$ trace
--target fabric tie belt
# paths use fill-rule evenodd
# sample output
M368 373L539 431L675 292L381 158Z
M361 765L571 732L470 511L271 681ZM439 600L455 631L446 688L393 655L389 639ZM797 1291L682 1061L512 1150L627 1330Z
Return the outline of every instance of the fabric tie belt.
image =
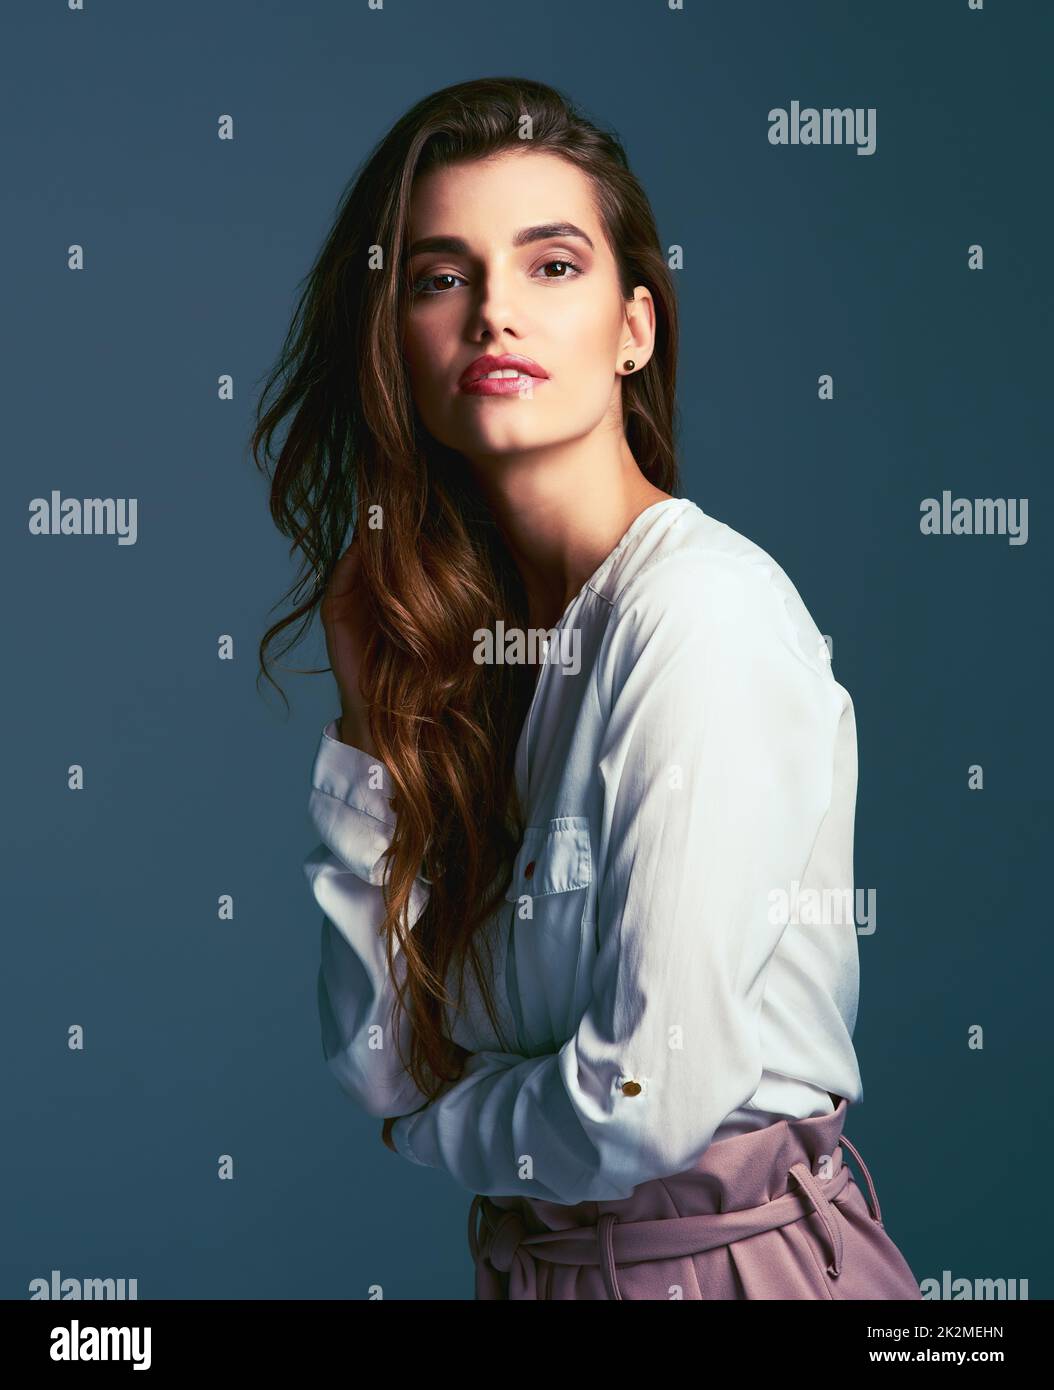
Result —
M617 1275L617 1264L690 1256L798 1221L814 1210L819 1215L828 1236L832 1257L827 1272L836 1277L842 1267L843 1240L831 1203L839 1200L852 1177L844 1159L832 1178L820 1182L804 1161L795 1162L787 1172L797 1180L800 1190L789 1190L778 1198L749 1209L620 1223L617 1213L603 1212L595 1225L529 1234L518 1211L498 1207L485 1196L476 1195L470 1207L468 1234L470 1247L477 1269L509 1273L516 1259L530 1266L535 1258L559 1265L600 1265L609 1299L622 1300ZM870 1215L881 1226L881 1213L874 1184L862 1157L843 1134L838 1142L853 1154L867 1182Z

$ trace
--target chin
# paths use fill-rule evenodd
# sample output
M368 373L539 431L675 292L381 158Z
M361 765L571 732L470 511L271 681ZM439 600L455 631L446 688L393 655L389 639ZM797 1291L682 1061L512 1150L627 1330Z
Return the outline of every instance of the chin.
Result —
M559 442L546 435L540 435L528 430L497 429L493 430L474 431L464 435L453 447L463 452L477 452L490 454L517 453L539 448Z
M462 442L453 446L463 452L475 449L484 453L521 453L533 450L558 448L583 438L602 425L606 417L606 407L602 404L594 410L549 410L544 417L540 414L532 415L528 407L517 418L497 419L475 422L476 428L466 428L463 421L457 432Z

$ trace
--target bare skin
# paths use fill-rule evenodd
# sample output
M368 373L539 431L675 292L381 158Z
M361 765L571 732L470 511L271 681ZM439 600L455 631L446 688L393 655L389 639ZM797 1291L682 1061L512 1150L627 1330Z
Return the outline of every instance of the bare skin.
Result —
M320 607L320 615L326 638L328 656L338 689L342 711L339 727L340 740L378 757L369 733L368 712L359 683L362 666L362 657L367 636L367 615L359 593L358 581L361 567L358 548L359 542L355 539L335 566Z
M532 627L550 627L642 510L667 496L642 474L625 437L622 378L642 371L654 351L656 320L652 292L640 284L623 300L614 252L608 244L590 181L582 171L553 153L524 149L431 171L419 180L412 197L408 233L410 279L415 288L403 311L402 346L414 400L430 432L465 457L524 580ZM545 373L527 389L503 396L466 394L459 384L463 369L483 354L527 357Z

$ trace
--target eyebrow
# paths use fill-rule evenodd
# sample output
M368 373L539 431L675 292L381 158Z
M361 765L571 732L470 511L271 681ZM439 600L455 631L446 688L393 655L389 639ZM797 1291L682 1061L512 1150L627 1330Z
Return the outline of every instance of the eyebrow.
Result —
M555 222L521 228L513 237L513 245L519 247L536 241L560 238L577 238L585 241L591 250L595 250L594 243L584 230L569 222ZM454 254L469 254L468 242L459 237L441 235L422 238L412 243L407 253L408 258L426 252L448 252Z

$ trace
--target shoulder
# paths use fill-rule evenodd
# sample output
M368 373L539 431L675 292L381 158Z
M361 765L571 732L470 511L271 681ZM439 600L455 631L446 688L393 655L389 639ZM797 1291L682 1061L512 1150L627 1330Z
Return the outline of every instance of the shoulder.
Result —
M821 677L831 678L827 644L795 586L776 560L752 540L688 503L644 547L633 552L607 577L605 597L611 606L604 645L607 657L624 671L639 660L649 664L696 654L705 661L748 660L776 646Z

